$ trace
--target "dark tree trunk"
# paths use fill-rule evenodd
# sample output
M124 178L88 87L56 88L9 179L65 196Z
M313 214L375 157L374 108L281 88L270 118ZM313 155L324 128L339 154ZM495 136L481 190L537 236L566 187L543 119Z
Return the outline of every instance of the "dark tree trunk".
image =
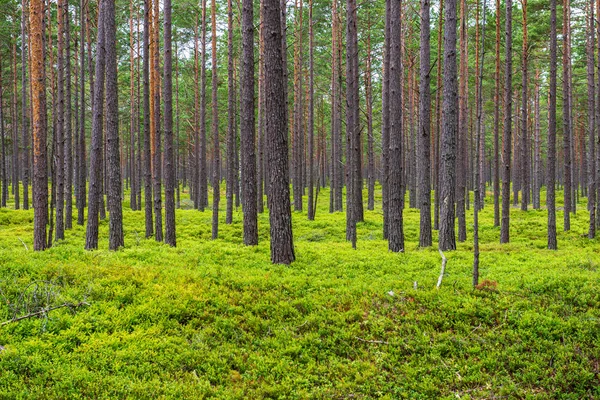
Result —
M220 192L220 157L218 116L217 87L218 83L217 68L217 46L216 23L216 0L211 0L212 40L212 63L211 67L212 71L212 126L213 148L213 200L212 209L213 213L212 218L212 239L218 239L218 223Z
M85 45L84 34L86 27L87 1L81 0L80 5L80 55L80 96L81 101L80 116L80 120L77 145L78 160L76 173L77 175L77 202L78 214L77 225L84 225L84 214L86 202L85 198L87 190L86 187L86 154L85 135L86 113L85 90Z
M456 214L458 222L458 241L463 243L466 239L466 220L465 199L467 190L466 186L468 173L466 155L467 155L468 119L468 71L467 38L468 33L467 28L467 9L466 0L461 0L460 23L460 60L459 83L459 112L457 145L457 150L458 154L456 172L457 183L456 206Z
M0 207L7 207L8 193L7 162L6 149L6 142L3 110L2 66L0 61L0 125L1 137L2 141L1 144L2 148L1 153L2 158L1 161L2 187L1 200ZM38 250L42 250L46 247L44 246ZM34 230L34 236L37 231ZM33 81L32 85L36 83ZM35 143L35 136L34 138L34 145ZM46 219L47 217L47 211L46 213ZM45 131L44 134L45 139ZM45 225L44 230L45 232ZM45 81L44 84L45 87ZM46 192L47 195L47 189Z
M563 151L564 167L563 171L564 175L563 181L564 187L564 231L570 231L570 214L572 210L572 165L571 142L572 130L571 113L570 78L569 72L570 56L570 31L568 26L569 22L570 0L564 0L563 7L563 28L562 32L563 46L563 103Z
M115 7L115 0L105 0L104 11L106 15L104 20L105 30L105 44L106 58L105 62L106 96L106 143L107 165L107 202L110 215L109 224L109 250L117 250L124 245L124 239L122 215L122 195L121 166L119 138L117 65L116 36Z
M371 41L371 19L369 14L367 26L367 47L366 51L367 55L366 59L365 76L365 100L367 124L367 156L368 160L367 169L368 191L368 210L374 210L375 200L375 164L374 145L372 100L373 102L372 89Z
M540 209L541 205L540 193L542 184L542 160L541 149L540 102L540 76L539 69L536 73L534 108L534 169L533 200L533 209Z
M293 243L288 164L288 151L286 117L285 80L283 60L284 55L282 43L282 27L281 12L279 0L263 0L265 53L264 58L265 66L266 126L268 174L269 178L268 200L271 241L271 261L276 264L289 264L295 260Z
M144 189L145 195L144 199L145 209L145 235L147 239L153 235L153 214L152 171L150 117L150 98L149 75L150 53L150 9L151 5L149 0L144 1L144 17L143 40L143 103L144 125Z
M233 63L233 17L232 0L227 0L228 16L228 51L227 55L228 59L228 107L227 112L228 116L227 135L227 155L226 160L227 164L226 171L227 176L226 181L226 215L225 224L232 224L233 212L234 189L235 171L235 151L234 147L235 135L234 127L235 113L234 87L233 72L234 68Z
M14 197L14 206L16 210L20 209L20 187L19 183L20 175L20 156L19 141L17 115L18 115L17 104L17 55L16 44L17 38L12 36L13 42L10 48L12 49L11 62L12 87L11 100L12 98L10 111L11 117L12 143L13 145L12 158L12 189Z
M130 16L129 20L130 36L129 35L130 43L130 114L129 138L130 182L130 206L132 210L138 210L137 199L137 182L135 178L136 174L135 153L135 141L136 119L137 118L136 111L135 82L134 44L133 11L133 0L130 0Z
M547 195L546 200L548 212L548 249L557 250L556 214L555 195L556 159L556 113L557 59L557 39L556 16L556 0L550 0L550 66L549 99L549 117L547 157Z
M160 81L161 77L160 68L159 35L159 0L152 0L153 4L152 17L151 22L152 26L151 31L152 36L151 45L152 74L150 83L152 87L152 104L153 124L151 124L153 131L153 166L152 170L153 176L153 192L155 223L155 241L163 242L162 205L162 179L161 122L160 101L161 97L160 88Z
M314 180L314 155L315 151L314 146L314 43L313 20L313 0L309 0L309 81L308 120L308 171L307 175L308 195L307 211L309 220L314 220Z
M420 0L420 22L420 70L419 93L419 123L418 146L418 200L420 212L420 228L419 245L422 247L428 247L432 245L430 191L431 186L430 177L430 119L431 105L430 82L430 4L429 0Z
M253 0L243 0L242 5L242 68L240 77L241 101L241 112L240 116L242 169L242 203L244 223L244 245L258 245L257 200L257 187L255 141L254 100L254 36L253 13ZM262 204L262 191L258 202ZM262 64L260 68L265 68Z
M527 0L521 0L523 17L523 36L522 59L522 78L521 113L522 117L521 124L521 164L519 168L521 172L521 211L527 211L529 200L529 144L528 121L528 57L527 28Z
M509 243L510 209L510 192L511 170L512 132L512 0L506 0L506 14L505 33L506 37L505 46L505 80L504 95L505 99L504 120L503 151L503 161L502 192L502 209L501 230L500 243Z
M439 250L456 250L456 243L454 223L455 216L454 205L456 173L457 139L458 109L458 89L456 59L456 0L447 0L445 6L444 51L444 78L443 93L440 172L439 184L440 188L440 215Z
M71 75L71 51L70 28L70 19L68 2L65 0L64 7L65 50L65 105L64 128L64 170L65 186L64 190L65 202L65 229L72 229L72 217L73 213L72 206L73 184L73 140L71 98L72 100ZM24 152L24 158L28 154ZM23 113L25 112L25 108L23 108Z
M207 29L206 25L207 21L206 11L207 5L206 0L202 0L202 16L201 55L201 84L200 109L200 153L196 160L197 165L197 174L199 181L197 185L198 191L198 200L199 210L202 211L208 206L208 186L207 163L206 123L206 35Z
M588 98L588 136L589 140L587 156L587 164L588 207L590 214L588 237L592 240L596 235L596 188L595 184L596 178L595 151L595 126L596 122L595 117L595 75L594 68L595 62L594 45L595 41L594 20L594 0L590 0L588 12L587 62Z
M165 167L165 242L171 246L176 247L175 197L176 171L174 152L173 118L172 67L172 30L171 15L172 11L171 0L164 0L164 87L163 91L164 103L164 158L163 162Z
M56 210L56 217L55 236L56 240L64 239L64 235L65 183L65 129L66 124L65 117L65 93L64 89L65 85L64 68L64 35L65 31L64 28L65 18L66 0L59 0L57 7L57 76L57 104L56 115L52 117L56 118L56 140L57 144L55 160L56 182L56 202L55 206Z
M435 135L434 180L435 189L434 198L434 220L433 224L435 230L439 230L440 193L440 183L439 179L440 173L440 147L442 127L441 122L442 109L441 105L442 101L442 57L443 27L444 1L440 0L439 18L438 25L438 43L437 74L436 97L436 137Z
M495 54L495 73L494 112L494 172L493 176L494 206L494 226L496 227L500 226L500 156L499 158L500 149L500 67L500 0L496 0L496 31Z
M26 38L26 0L22 0L21 31L21 111L21 124L23 148L22 166L23 168L22 174L23 192L23 208L28 211L29 208L29 129L27 115L27 90L28 86L27 73L28 50Z
M402 176L403 172L402 157L402 109L403 105L402 92L401 57L402 53L401 44L401 0L391 0L390 17L390 59L389 108L390 123L389 146L389 170L387 179L389 192L388 233L389 250L396 252L404 251L403 208Z
M102 170L102 149L104 106L105 60L106 55L105 18L106 14L105 10L108 0L104 0L100 2L98 14L98 27L96 53L95 76L95 84L93 107L92 132L90 153L90 166L88 212L85 249L90 250L98 248L98 219L100 203L102 194L101 178Z

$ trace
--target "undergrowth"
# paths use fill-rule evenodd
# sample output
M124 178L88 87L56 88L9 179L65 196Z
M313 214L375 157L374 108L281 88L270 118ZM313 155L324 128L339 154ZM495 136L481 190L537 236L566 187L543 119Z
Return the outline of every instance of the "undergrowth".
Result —
M390 254L382 237L382 217L379 197L375 211L365 211L365 222L358 225L358 250L353 250L345 240L345 213L328 214L329 191L321 190L315 222L307 221L306 213L293 213L296 262L289 267L269 263L268 213L259 216L259 246L242 246L242 210L235 210L233 225L220 224L220 239L211 241L211 213L192 210L186 195L177 214L177 249L144 238L143 212L124 210L125 248L117 252L107 251L107 221L100 222L100 251L83 251L85 231L80 225L65 233L67 238L41 254L32 252L33 211L0 209L0 291L5 294L0 307L0 320L12 319L10 304L33 282L51 282L65 298L89 303L75 312L67 308L53 311L44 318L32 318L0 326L0 398L47 399L84 398L343 398L600 398L600 247L598 241L586 239L588 216L583 198L569 232L559 232L559 251L546 250L546 210L511 211L511 244L499 245L499 228L493 227L493 205L489 198L481 217L481 287L471 288L472 230L456 252L447 252L448 264L441 289L435 290L441 259L436 249L418 249L418 210L405 209L406 253Z

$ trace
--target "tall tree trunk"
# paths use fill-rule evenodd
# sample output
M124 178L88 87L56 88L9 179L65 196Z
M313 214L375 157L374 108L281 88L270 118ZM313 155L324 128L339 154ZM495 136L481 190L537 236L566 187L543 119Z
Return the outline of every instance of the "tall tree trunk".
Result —
M242 169L242 203L244 223L244 244L249 246L258 244L257 206L262 205L262 190L257 203L257 186L255 145L254 96L254 45L253 4L252 0L243 0L242 5L242 68L240 77L241 101L240 129L241 141ZM266 68L262 64L261 69ZM266 39L262 37L261 42Z
M93 93L94 98L93 103L93 109L92 132L90 153L90 166L88 212L86 235L85 249L90 250L98 248L98 218L100 203L100 199L102 195L101 179L102 169L102 151L104 104L106 49L105 22L107 3L113 0L102 0L99 6L95 74L95 89Z
M85 44L84 35L86 28L86 18L88 2L84 0L80 0L80 54L80 80L79 85L81 104L79 117L80 119L77 144L77 153L78 155L76 173L77 185L77 206L78 212L77 225L84 225L84 210L86 203L86 154L85 137L86 113L85 90Z
M116 34L115 9L115 0L102 0L106 3L104 7L105 17L104 21L106 54L105 66L106 94L106 139L107 169L107 202L110 215L109 224L109 250L116 250L124 245L124 239L122 215L122 194L121 167L119 137L117 69Z
M332 0L332 96L331 103L332 107L331 128L332 151L331 155L332 171L332 194L333 206L331 211L343 211L343 206L342 196L343 178L342 144L341 121L341 44L339 40L339 33L340 27L338 7L338 0Z
M198 67L199 63L199 50L198 46L199 42L198 28L198 14L196 14L194 30L194 131L193 149L194 159L192 170L190 188L192 200L196 209L200 209L200 192L199 187L200 179L199 174L201 149L200 148L200 115L199 117L200 105L199 90L200 86L199 71Z
M263 13L262 0L260 2L259 17L260 21L259 28L259 61L258 84L258 137L257 141L258 153L254 158L258 157L256 178L257 182L257 213L264 213L264 195L267 182L265 180L265 150L266 146L265 139L265 99L264 66L264 45L263 24L264 18ZM242 166L244 162L245 153L243 141L243 129L242 127L241 138L241 152ZM244 97L241 93L242 102ZM242 80L244 75L241 74ZM242 180L243 176L244 172L242 172Z
M434 229L439 230L440 196L441 188L439 179L441 162L440 153L440 147L442 127L441 123L442 107L441 108L442 100L442 54L444 11L444 0L440 0L439 6L438 25L438 44L437 73L436 96L436 133L435 137L434 178L435 191L434 196Z
M595 113L595 73L594 69L595 61L594 46L595 40L594 21L594 0L590 0L589 4L588 15L587 48L588 110L588 130L589 146L587 154L588 202L588 207L590 214L588 237L592 240L596 235L596 186L595 143L595 124L596 126Z
M465 208L466 184L468 174L466 157L467 153L468 113L468 74L467 33L467 9L466 0L461 0L460 23L460 61L459 84L459 112L457 145L457 150L458 154L456 172L457 180L456 211L458 222L458 241L462 242L466 240L466 213Z
M66 128L65 113L65 67L64 69L65 61L64 51L65 43L64 37L65 31L64 27L65 21L66 0L59 0L57 7L57 102L56 127L56 141L57 143L55 165L56 173L56 229L55 234L56 240L64 239L65 179L65 134Z
M153 221L152 164L150 117L150 96L149 75L150 53L150 9L151 5L149 0L144 2L144 17L143 40L143 103L144 125L144 183L145 225L145 234L146 238L152 237L154 228Z
M529 200L529 147L528 118L528 53L527 30L527 0L521 0L523 17L522 73L522 78L521 113L522 117L521 124L521 164L519 169L521 170L521 189L522 193L521 202L521 211L527 211Z
M303 60L302 56L303 48L303 0L296 0L296 26L295 35L294 64L294 90L293 131L292 149L293 155L293 179L292 181L293 189L294 211L302 211L303 205L303 201L302 197L304 189L303 184L304 179L303 174L303 151L304 137L303 104Z
M65 186L64 190L65 204L65 229L72 229L72 218L73 172L73 141L72 118L72 106L71 102L72 98L71 77L71 51L70 28L70 19L68 2L65 0L64 9L65 49L65 105L64 128L64 170Z
M421 0L420 9L421 18L420 29L420 70L419 93L419 116L418 155L418 199L420 211L420 229L419 244L422 248L432 246L431 218L431 207L430 203L431 199L430 160L430 119L431 105L430 82L430 4L429 0Z
M134 46L133 7L133 0L130 0L130 15L129 19L130 37L129 35L130 43L130 97L131 101L130 106L130 122L129 139L130 177L131 184L130 191L130 206L132 210L138 210L137 199L137 182L135 178L136 174L135 155L135 146L136 112L135 82Z
M152 97L153 131L153 185L155 224L155 240L160 242L163 241L162 206L162 176L161 123L160 102L161 98L160 87L161 74L160 72L159 31L159 0L153 0L152 25L151 49L152 71L151 81L152 89Z
M540 194L542 183L542 166L541 143L541 133L540 100L540 75L539 70L536 70L536 75L534 107L534 165L534 177L533 200L533 209L540 209L541 203Z
M550 0L550 71L549 94L549 118L547 156L547 164L548 168L547 175L547 193L546 200L548 212L548 249L557 250L556 223L555 188L556 166L556 102L557 70L556 66L557 62L557 44L556 11L556 0Z
M278 264L289 264L295 260L293 243L288 164L288 146L287 139L285 87L286 83L284 72L282 37L282 27L281 12L279 0L263 0L265 53L264 58L265 66L266 134L268 147L267 156L269 181L268 200L271 240L271 262Z
M570 4L570 0L564 0L563 7L563 28L562 32L563 46L563 55L562 59L563 63L563 134L564 182L564 231L570 231L570 215L572 208L572 168L571 139L572 133L571 110L570 81L569 69L570 63L570 31L568 26L569 22Z
M26 36L26 0L22 0L21 31L21 111L21 126L23 149L23 158L22 162L23 170L22 174L23 190L23 208L28 211L29 208L29 130L27 115L27 90L28 86L27 73L27 68L28 50Z
M207 18L206 14L207 4L206 0L202 0L202 16L201 55L201 84L200 111L200 148L198 174L199 181L197 186L199 191L198 196L199 211L203 211L208 205L208 186L207 163L206 123L206 46ZM198 158L196 162L198 163Z
M219 210L220 190L219 186L220 182L220 157L218 116L217 87L218 83L217 68L217 46L216 23L216 0L211 0L212 42L212 62L211 66L212 72L212 126L213 148L213 203L212 208L213 212L212 219L212 239L218 239L218 218Z
M494 226L496 227L500 226L500 155L500 73L500 12L501 14L500 0L496 0L496 30L495 53L495 81L494 104L494 180L493 184L494 198Z
M18 113L17 106L17 56L16 43L17 39L16 36L12 38L11 53L10 70L12 77L11 103L10 112L11 119L12 141L13 148L12 155L12 189L14 197L14 206L16 210L20 209L20 187L19 183L20 177L20 154L17 117Z
M369 13L367 25L367 47L366 51L367 55L366 59L365 76L365 100L367 124L367 155L368 161L367 168L368 190L368 210L374 210L375 198L375 162L374 147L373 124L373 107L372 103L373 99L372 92L372 77L371 44L371 18Z
M505 46L505 80L504 95L505 99L504 120L503 151L503 158L502 201L502 214L500 243L509 243L510 211L510 194L511 172L512 129L512 0L506 0L506 12L505 33L506 37Z
M234 68L233 63L233 12L231 0L227 0L228 16L228 51L227 55L228 59L228 115L227 138L227 155L226 160L227 164L226 171L227 176L226 181L226 215L225 224L231 224L233 216L234 185L235 175L235 152L234 145L235 137L234 124L235 116L234 89L233 72Z
M1 138L2 140L1 144L2 148L1 153L2 158L1 162L2 186L1 200L0 207L7 207L8 193L7 161L6 146L6 142L3 107L3 98L4 90L3 92L2 69L2 64L0 60L0 124ZM44 247L38 250L43 250L45 246ZM34 233L38 231L34 231Z
M457 139L458 111L457 107L458 101L458 89L456 59L456 11L457 5L455 0L447 0L445 6L444 51L444 75L442 117L440 177L440 216L439 249L443 251L456 249L456 243L454 223L455 216L454 205L456 173Z
M314 181L314 155L315 151L314 146L314 43L313 20L313 0L309 0L309 82L308 121L308 172L307 176L308 190L308 220L314 220Z
M402 160L402 111L403 107L401 66L402 62L401 35L402 30L401 23L401 0L391 0L390 19L390 63L389 104L390 110L389 161L389 170L387 179L389 186L389 201L388 244L389 249L394 252L404 251L403 211L402 178L403 171Z
M176 242L175 201L176 169L174 151L173 119L172 66L172 26L171 17L172 11L171 0L164 0L164 87L163 91L164 103L164 156L163 163L165 167L165 243L175 247Z

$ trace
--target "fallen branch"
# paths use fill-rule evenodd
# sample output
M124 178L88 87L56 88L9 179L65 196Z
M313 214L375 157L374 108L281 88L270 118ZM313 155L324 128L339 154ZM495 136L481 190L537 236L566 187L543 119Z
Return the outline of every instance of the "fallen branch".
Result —
M23 245L27 251L29 251L28 246L26 244L21 238L17 237L17 238Z
M374 340L368 340L355 336L355 340L356 339L362 342L374 344L388 344L390 343L386 341Z
M440 249L439 252L442 259L441 270L440 275L437 282L436 288L439 289L442 283L442 280L445 273L446 263L447 265L447 259L444 254Z
M7 325L14 322L17 322L22 320L40 316L45 315L51 311L58 309L67 307L73 310L83 306L89 306L89 303L85 302L86 301L82 301L76 304L72 303L65 303L58 305L50 307L45 308L35 312L8 320L0 323L0 327Z

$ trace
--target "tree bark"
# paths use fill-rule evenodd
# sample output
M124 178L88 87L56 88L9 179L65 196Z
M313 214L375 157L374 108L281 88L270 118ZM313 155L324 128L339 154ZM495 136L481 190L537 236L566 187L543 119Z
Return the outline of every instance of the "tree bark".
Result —
M165 168L165 243L173 247L176 247L175 197L176 173L174 150L173 122L172 63L172 24L171 17L172 11L171 0L164 0L164 85L163 94L164 100L164 157L163 161Z
M522 78L521 113L522 117L521 124L521 165L519 169L521 170L521 190L522 194L521 199L521 211L527 211L529 202L529 194L530 190L529 179L529 144L528 121L528 104L529 100L528 95L528 52L527 29L527 0L521 0L523 17L523 34L522 57Z
M496 30L495 53L495 81L494 104L494 179L493 185L494 197L494 226L496 227L500 226L500 158L499 156L500 150L500 79L500 12L501 14L500 0L496 0Z
M549 94L549 117L547 157L548 170L547 175L547 193L546 200L548 212L548 248L552 250L557 250L556 223L555 188L556 166L556 100L557 70L556 66L557 62L557 44L556 11L556 0L550 0L550 71Z
M235 114L233 68L233 17L232 0L227 0L228 18L228 51L227 55L228 59L228 108L227 112L228 116L227 135L227 165L226 172L227 176L226 181L226 215L225 224L231 224L233 217L233 210L235 170L235 151L234 147L235 135L234 126Z
M596 126L595 113L595 73L594 68L595 62L594 45L595 41L594 20L594 0L590 0L589 4L588 15L587 50L588 110L588 136L589 140L587 156L587 164L588 208L590 213L588 237L592 240L596 235L596 186L595 143L595 124Z
M23 208L28 211L29 208L29 129L27 115L27 90L28 86L27 73L27 67L28 51L26 33L26 0L22 0L21 31L21 111L21 126L23 149L22 165L23 167L22 175L23 191Z
M213 180L212 229L212 239L218 239L218 223L220 192L220 159L219 132L217 88L218 83L217 66L217 46L216 23L216 0L211 0L212 42L212 63L211 67L212 71L212 125L213 147Z
M564 199L564 231L570 231L570 215L572 208L572 166L571 141L572 133L571 110L570 81L569 68L570 62L570 31L568 26L569 22L570 4L570 0L564 0L563 7L563 28L562 32L563 46L563 102L563 151L564 167L563 171Z
M430 82L430 4L429 0L420 0L420 17L421 21L420 26L420 70L419 93L419 116L418 157L418 199L420 211L420 228L419 243L420 247L428 247L432 245L431 219L431 207L430 203L431 199L430 160L430 119L431 105Z
M254 45L253 4L252 0L243 0L242 5L242 68L240 77L241 101L240 128L241 141L242 165L242 203L244 223L244 244L249 246L258 244L257 199L257 181L260 182L256 175L255 132L254 109ZM262 191L258 202L262 203ZM262 64L261 69L266 68Z
M457 139L458 109L458 89L456 59L456 0L447 0L445 6L444 51L444 78L443 93L440 168L440 216L439 249L443 251L456 249L456 243L454 223L455 216L454 205L456 173Z
M144 17L143 40L143 103L144 125L144 183L145 223L145 235L147 239L152 236L154 231L153 216L152 169L151 129L150 128L150 84L149 80L150 62L150 21L151 15L150 6L151 8L150 0L144 1Z
M309 0L309 82L308 121L308 171L307 175L308 195L307 211L308 215L308 220L314 220L314 155L315 151L314 146L314 43L313 20L313 0Z
M505 84L504 91L505 103L504 114L503 157L502 204L502 213L500 243L508 243L510 238L509 236L510 214L510 194L511 172L512 131L512 34L512 0L506 0L506 14L505 33L506 37L505 46Z
M295 260L293 241L289 185L287 131L286 120L286 111L284 67L283 58L281 9L279 0L263 0L264 26L265 58L266 134L268 146L267 157L269 167L268 171L269 179L268 200L271 240L271 261L276 264L289 264Z

